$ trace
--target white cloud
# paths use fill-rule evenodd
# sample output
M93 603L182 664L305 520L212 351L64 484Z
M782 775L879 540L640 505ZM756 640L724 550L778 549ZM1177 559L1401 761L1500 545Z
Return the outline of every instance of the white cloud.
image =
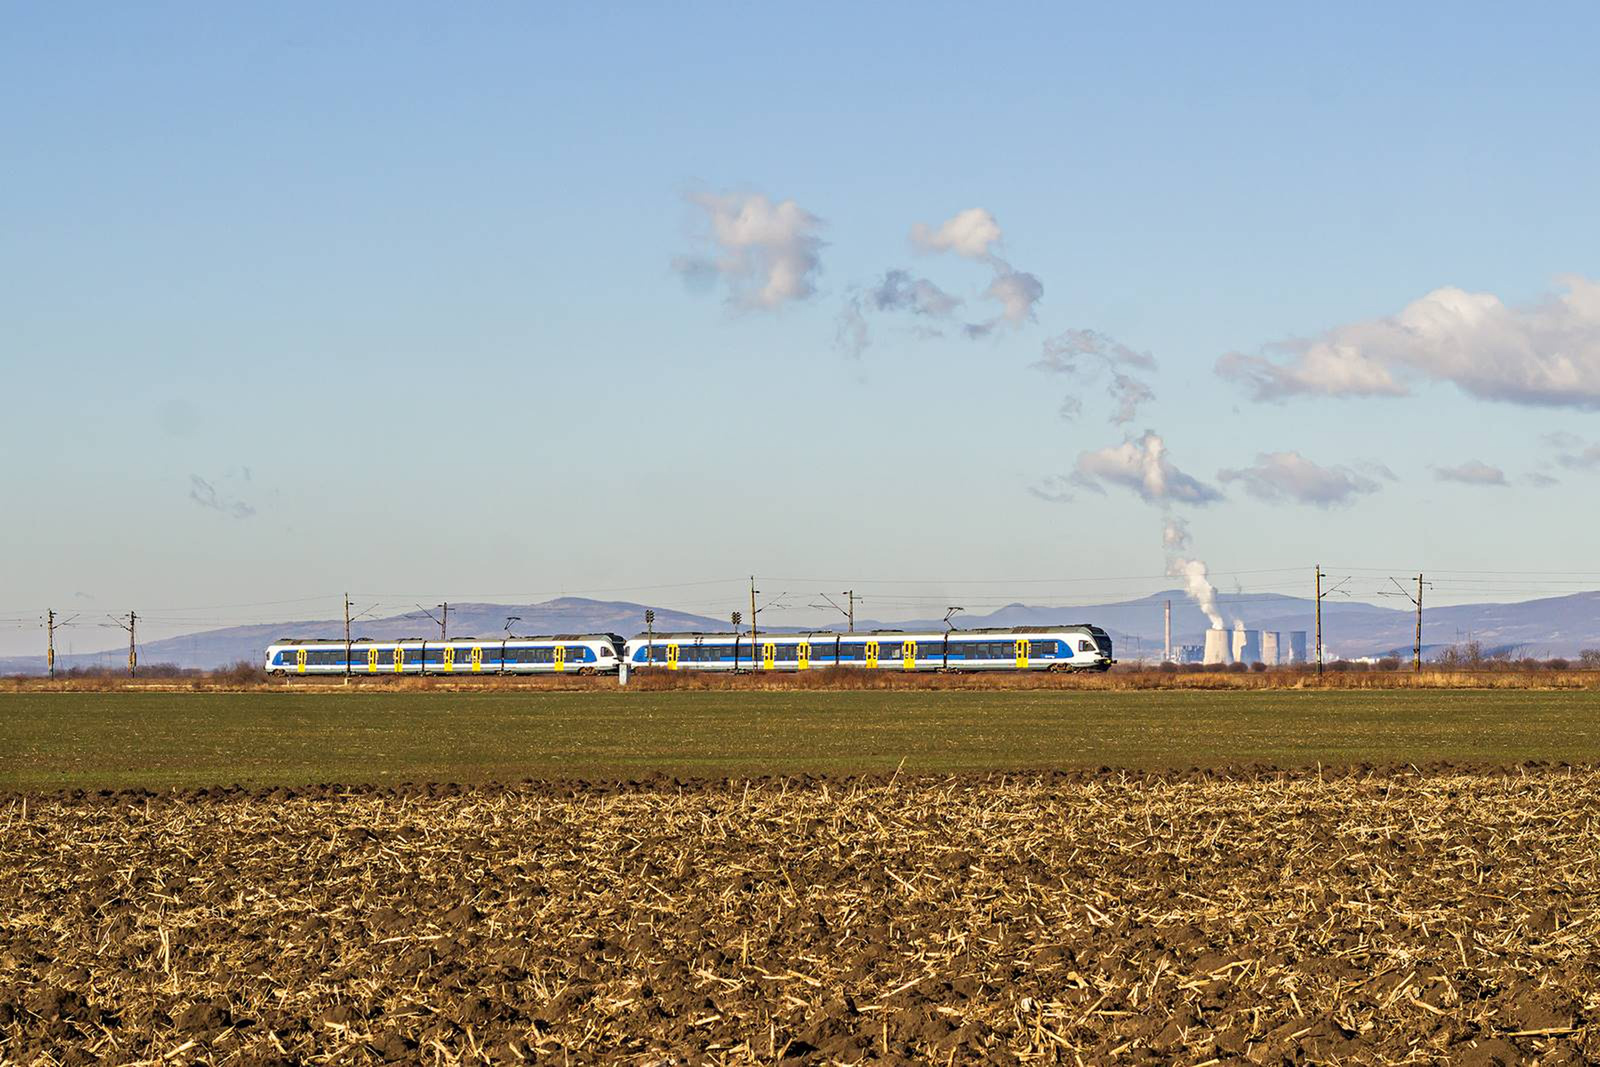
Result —
M1449 382L1478 398L1529 405L1600 409L1600 284L1573 275L1559 280L1566 291L1526 306L1509 306L1491 293L1472 293L1451 286L1435 290L1391 316L1337 327L1316 339L1281 342L1267 346L1265 355L1227 354L1217 362L1217 373L1249 385L1259 400L1279 400L1295 395L1373 396L1406 394L1410 379Z
M1202 505L1222 499L1222 493L1180 470L1170 462L1164 440L1151 430L1141 436L1126 438L1121 444L1079 454L1073 479L1074 484L1100 492L1108 485L1129 489L1149 503L1174 502Z
M704 211L707 228L706 239L715 249L715 255L677 257L672 267L687 278L719 279L727 284L729 303L741 308L772 310L791 302L804 300L815 292L814 278L820 269L820 220L791 199L775 203L763 194L719 194L699 193L689 195L689 201Z
M1163 547L1169 553L1179 552L1188 548L1191 540L1188 522L1180 517L1170 516L1165 521L1163 531Z
M914 225L910 234L913 245L926 252L939 252L950 251L967 258L988 262L995 254L995 248L1002 242L1002 230L993 215L983 208L972 208L961 211L935 228L919 222Z
M1528 484L1538 488L1546 488L1555 486L1560 484L1559 479L1540 472L1531 472L1525 476L1524 481Z
M1508 485L1506 475L1502 469L1485 464L1477 460L1469 460L1456 466L1432 467L1437 480L1473 485L1502 487Z
M1348 504L1358 497L1375 492L1380 488L1379 483L1344 466L1323 467L1293 450L1258 454L1255 467L1219 470L1218 477L1223 483L1239 482L1250 495L1270 503L1293 502L1328 508Z

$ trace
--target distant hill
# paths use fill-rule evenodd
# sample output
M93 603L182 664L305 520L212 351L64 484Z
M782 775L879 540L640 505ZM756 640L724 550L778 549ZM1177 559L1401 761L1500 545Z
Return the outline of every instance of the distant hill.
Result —
M1425 655L1472 639L1480 642L1486 652L1572 657L1585 648L1600 648L1600 591L1508 604L1478 604L1425 607L1423 637ZM1174 645L1202 643L1209 621L1184 593L1174 590L1131 601L1062 608L1016 603L987 614L960 614L954 618L964 628L1091 622L1111 632L1121 659L1132 659L1141 649L1147 657L1159 656L1163 641L1163 607L1169 599L1172 604ZM1348 657L1411 653L1416 616L1408 602L1402 609L1325 598L1323 605L1324 642L1330 653ZM1249 628L1287 633L1302 629L1314 645L1315 607L1313 599L1270 594L1223 594L1219 606L1229 626L1239 619ZM861 624L866 628L943 629L938 618L889 623L873 621Z
M507 633L507 617L519 616L509 632L516 634L593 633L618 632L627 638L643 628L644 605L566 597L537 604L513 605L451 602L448 628L452 637L501 636ZM228 665L241 660L260 661L267 646L286 637L344 640L343 620L338 619L237 626L141 643L138 656L144 664L173 664L185 668L210 668ZM351 637L383 640L438 637L437 625L412 613L377 619L364 619L353 625ZM728 625L698 615L655 608L657 630L714 630ZM123 665L126 661L126 646L99 653L57 656L58 669ZM0 658L0 673L44 673L45 661L43 656Z
M1424 655L1469 640L1479 641L1487 651L1539 656L1574 656L1583 648L1600 648L1600 591L1508 604L1474 604L1427 608L1424 614ZM1090 606L1056 607L1016 603L987 614L960 614L954 618L962 628L1092 622L1111 632L1121 660L1160 655L1164 602L1172 601L1174 644L1199 644L1209 623L1183 592L1175 590L1135 600ZM521 634L613 632L629 637L643 630L644 604L565 597L536 604L451 603L450 636L496 636L506 633L507 617L518 616L511 632ZM259 661L266 646L284 637L343 639L343 620L307 621L231 627L149 642L139 648L143 664L169 663L188 668L214 668L242 660ZM1413 610L1327 599L1323 608L1324 640L1331 654L1348 657L1411 653L1414 625ZM1224 594L1219 604L1230 626L1236 618L1249 627L1276 631L1314 630L1313 599L1266 594ZM434 624L413 614L358 622L353 635L358 638L388 639L437 636ZM726 630L727 621L656 607L657 631ZM98 653L57 656L60 669L124 664L125 647ZM0 674L37 674L45 671L44 656L0 658ZM940 619L858 622L857 629L945 629Z

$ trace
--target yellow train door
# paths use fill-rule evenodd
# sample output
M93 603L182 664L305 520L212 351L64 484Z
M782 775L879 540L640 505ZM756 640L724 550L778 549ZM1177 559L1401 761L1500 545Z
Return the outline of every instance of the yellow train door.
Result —
M676 643L669 643L667 646L667 666L669 670L679 670L680 646Z
M566 659L566 646L558 645L553 648L552 657L553 666L556 672L564 672Z
M376 648L369 648L367 652L368 666L368 673L378 673L379 650Z
M810 653L810 647L809 642L800 642L797 647L797 669L803 671L809 669Z
M443 668L446 673L452 673L454 669L454 664L455 650L453 646L445 646L443 653Z
M404 648L396 646L393 651L392 658L394 673L402 673L404 665Z
M1019 639L1015 641L1014 651L1015 655L1015 666L1020 669L1027 669L1029 662L1030 645L1028 640L1024 639Z
M916 650L917 647L914 641L907 640L902 643L902 664L904 670L915 670Z
M874 668L878 667L880 646L878 641L874 640L870 640L865 643L865 652L866 664L868 668Z
M762 666L764 670L771 670L775 668L776 650L776 643L770 642L763 642L762 649Z
M306 672L307 658L307 650L303 649L297 650L296 656L297 672L302 674Z

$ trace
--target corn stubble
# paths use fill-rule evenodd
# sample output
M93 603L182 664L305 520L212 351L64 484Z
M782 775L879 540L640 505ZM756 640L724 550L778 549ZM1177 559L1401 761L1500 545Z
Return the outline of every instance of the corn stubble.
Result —
M438 787L10 797L0 804L0 1061L13 1062L823 1062L1279 1063L1584 1062L1600 1058L1595 896L1600 883L1600 773L1529 765L1495 773L1446 767L1341 773L886 777L591 786Z

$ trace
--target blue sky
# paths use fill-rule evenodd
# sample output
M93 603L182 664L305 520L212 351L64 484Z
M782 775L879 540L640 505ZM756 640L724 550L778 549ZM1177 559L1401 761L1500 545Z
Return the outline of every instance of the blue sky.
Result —
M1159 589L1174 559L1204 559L1220 590L1300 591L1316 561L1367 577L1430 570L1444 599L1516 598L1600 583L1589 549L1600 383L1600 308L1583 280L1600 277L1594 6L1343 5L1314 13L1280 5L1010 6L480 5L464 11L391 4L226 6L8 5L0 53L0 338L9 514L0 652L33 648L32 618L49 605L90 618L143 607L155 632L251 618L331 614L345 588L380 603L594 592L724 615L746 574L792 596L787 621L803 622L815 589L873 589L879 618L942 612L942 603L1098 599ZM787 205L800 222L733 255L711 235L718 215ZM1221 499L1152 493L1117 447L1159 436L1167 465ZM1036 367L1050 340L1086 329L1156 364L1107 363L1078 347L1067 374ZM961 304L924 316L870 304L896 268ZM911 238L978 210L1000 237L938 252ZM1043 292L1012 319L984 291L1004 270L1033 278ZM801 280L766 306L739 301L769 281L770 255L798 250ZM1119 424L1105 388L1114 369L1154 394ZM857 354L835 342L841 313L861 303L872 341ZM1188 546L1163 548L1164 523L1187 521ZM117 635L82 630L82 648Z

